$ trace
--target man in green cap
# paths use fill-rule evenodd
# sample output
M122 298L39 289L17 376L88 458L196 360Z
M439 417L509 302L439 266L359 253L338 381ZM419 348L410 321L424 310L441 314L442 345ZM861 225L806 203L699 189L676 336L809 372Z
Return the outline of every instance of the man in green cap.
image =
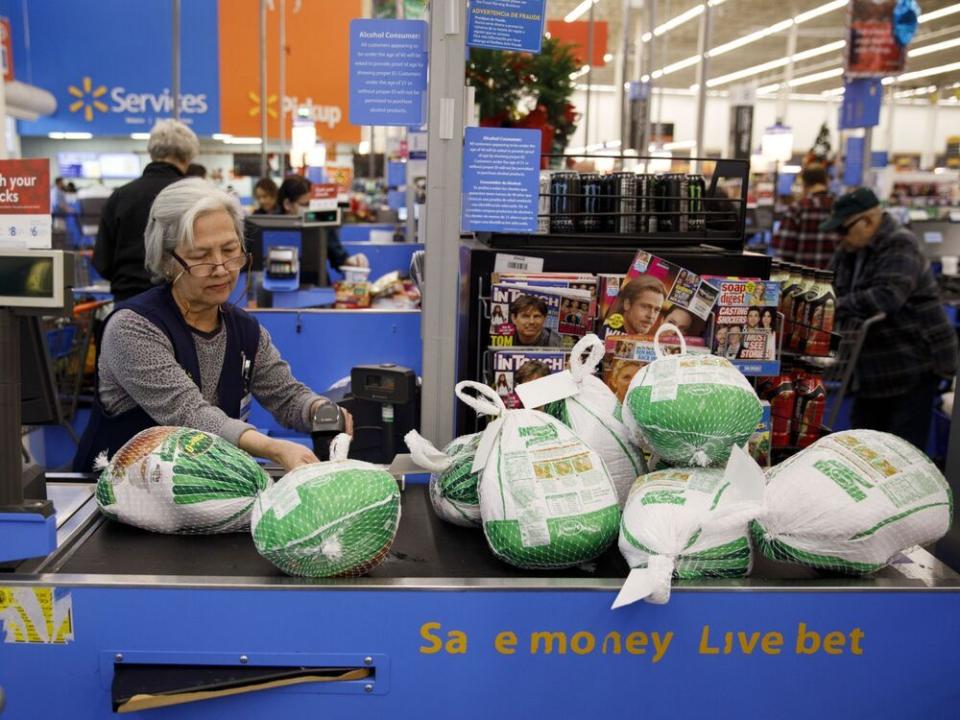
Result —
M882 312L886 317L869 329L855 371L857 387L852 414L852 427L872 429L894 433L923 450L927 444L933 403L941 380L953 378L959 365L957 331L950 325L942 306L937 283L914 235L881 208L876 196L869 188L859 188L838 198L830 218L820 225L821 230L837 232L841 242L830 266L834 272L838 319L866 319Z

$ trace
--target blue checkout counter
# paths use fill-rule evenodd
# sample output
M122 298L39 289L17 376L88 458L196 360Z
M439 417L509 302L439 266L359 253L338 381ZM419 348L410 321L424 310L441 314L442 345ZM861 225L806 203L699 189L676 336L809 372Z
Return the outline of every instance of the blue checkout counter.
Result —
M390 362L414 370L419 376L422 372L422 344L420 332L420 310L329 310L325 309L285 310L270 309L250 311L269 333L274 343L298 380L320 393L350 374L350 369L357 365ZM278 435L289 434L258 403L254 403L249 422L272 434Z
M202 701L131 713L131 717L161 720L293 718L367 718L674 717L678 718L955 717L957 696L954 660L960 639L960 578L923 550L912 551L874 578L822 578L799 567L759 562L751 579L680 581L667 605L638 604L614 611L609 608L627 572L615 546L591 568L524 573L494 559L480 530L456 527L436 519L423 485L406 485L398 537L386 562L364 578L313 580L283 576L256 553L249 535L179 536L152 534L106 520L96 511L91 485L53 483L50 494L72 493L58 520L59 549L47 558L27 562L0 577L0 609L5 641L0 644L0 684L7 692L6 718L108 719L135 694L175 693L182 702L218 684L221 692ZM303 674L337 676L335 680L275 687L270 684Z

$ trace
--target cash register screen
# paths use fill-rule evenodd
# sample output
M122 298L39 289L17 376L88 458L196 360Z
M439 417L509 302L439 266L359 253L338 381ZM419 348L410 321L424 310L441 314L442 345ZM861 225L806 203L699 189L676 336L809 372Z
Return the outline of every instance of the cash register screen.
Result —
M943 242L943 236L941 232L924 232L923 236L925 243L932 244L938 244Z
M396 388L396 382L394 377L387 375L382 377L371 373L366 380L366 385L368 389L381 390L390 393L394 392Z
M23 256L0 256L0 296L18 298L38 298L53 299L55 294L54 287L54 261L52 257L39 256L35 257Z

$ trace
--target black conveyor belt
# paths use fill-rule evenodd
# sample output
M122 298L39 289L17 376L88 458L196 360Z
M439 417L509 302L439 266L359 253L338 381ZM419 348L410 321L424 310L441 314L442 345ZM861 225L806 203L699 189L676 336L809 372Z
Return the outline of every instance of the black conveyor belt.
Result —
M156 534L107 520L99 525L64 561L53 568L56 572L76 574L214 576L245 577L282 577L283 573L258 554L249 533L198 536ZM576 568L557 571L524 571L502 563L493 556L480 529L462 528L440 520L433 511L425 485L408 485L403 495L400 528L388 560L368 574L372 578L457 578L558 577L587 578L626 577L627 567L615 545L597 561L595 573Z

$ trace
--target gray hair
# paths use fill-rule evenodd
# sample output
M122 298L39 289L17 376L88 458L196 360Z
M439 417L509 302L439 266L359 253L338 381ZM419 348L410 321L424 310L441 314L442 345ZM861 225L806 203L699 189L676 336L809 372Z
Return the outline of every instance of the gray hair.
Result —
M171 119L158 121L151 131L147 149L152 161L156 161L171 158L188 165L199 153L199 142L195 132L182 122Z
M187 248L192 248L194 241L194 225L197 219L206 214L222 210L228 213L235 226L239 242L244 246L243 223L243 212L237 199L200 178L186 178L169 185L159 193L153 203L145 233L145 267L151 275L153 282L158 283L169 279L173 252L183 241Z

